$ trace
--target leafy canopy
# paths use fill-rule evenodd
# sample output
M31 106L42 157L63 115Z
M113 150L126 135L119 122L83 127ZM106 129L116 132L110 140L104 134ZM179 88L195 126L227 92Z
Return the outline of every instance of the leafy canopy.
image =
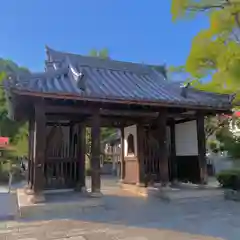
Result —
M15 151L16 155L25 155L27 154L28 144L28 130L27 125L26 123L13 121L8 118L8 111L3 87L2 82L6 77L7 74L23 74L29 72L26 68L20 67L17 64L10 60L5 60L0 58L0 136L5 136L10 138L10 141Z
M208 17L209 21L209 27L199 32L192 42L190 53L187 59L186 63L183 67L186 72L190 74L191 80L195 81L195 86L201 89L210 91L231 93L234 92L240 92L240 29L240 0L172 0L172 8L171 6L172 19L175 21L180 19L193 18L198 15ZM209 79L212 80L205 84L198 84L204 79Z

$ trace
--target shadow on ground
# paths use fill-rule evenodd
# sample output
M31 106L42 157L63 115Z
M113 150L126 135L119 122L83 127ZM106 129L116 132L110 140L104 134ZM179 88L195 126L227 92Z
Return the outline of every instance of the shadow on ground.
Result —
M228 201L224 201L222 197L203 198L181 201L165 202L159 199L147 199L140 197L136 197L121 190L116 185L115 181L107 179L103 185L103 188L105 207L92 207L81 212L71 213L64 213L64 215L60 216L49 215L44 217L37 217L19 220L21 222L62 219L85 222L111 224L122 226L152 229L166 229L188 233L204 235L208 236L221 237L225 239L235 240L235 239L239 240L240 232L240 207L239 203Z

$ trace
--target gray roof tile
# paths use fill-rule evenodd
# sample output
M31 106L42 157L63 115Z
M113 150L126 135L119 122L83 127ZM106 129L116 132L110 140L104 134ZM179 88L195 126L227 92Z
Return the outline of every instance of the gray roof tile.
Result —
M135 100L144 102L154 102L174 104L181 105L202 106L218 108L231 108L231 102L228 95L209 93L199 91L189 88L186 98L181 95L181 89L179 85L166 80L162 75L151 67L147 65L107 60L91 57L85 57L80 55L58 52L51 49L47 49L48 61L55 65L55 70L51 69L39 74L28 74L17 77L11 81L5 82L6 86L10 86L19 90L42 93L58 93L91 98L95 98L119 100ZM77 73L84 73L86 87L84 92L79 87L76 78Z

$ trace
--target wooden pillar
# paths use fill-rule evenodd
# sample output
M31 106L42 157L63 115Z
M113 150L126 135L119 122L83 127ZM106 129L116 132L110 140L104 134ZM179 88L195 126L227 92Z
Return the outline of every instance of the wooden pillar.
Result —
M73 136L73 127L74 125L71 121L69 124L69 157L74 157L74 149L73 145L74 143L73 139L74 141Z
M40 202L44 200L42 193L44 186L44 166L45 158L46 136L46 118L45 113L44 102L42 101L35 105L35 109L34 138L34 174L33 189L35 197L33 201L36 202Z
M124 158L125 152L124 148L125 150L124 146L125 148L124 144L125 146L124 141L124 129L123 127L119 130L121 130L121 154L120 152L121 156L121 167L120 165L121 169L120 172L121 176L120 177L120 181L122 181L123 183L125 176L125 163Z
M100 193L101 186L100 167L100 118L99 109L96 109L93 114L92 116L91 135L91 189L92 193Z
M170 121L170 164L171 180L176 180L177 178L177 170L176 153L176 149L175 132L175 121L176 120L172 119Z
M144 129L143 125L139 124L137 124L137 150L138 168L138 181L137 185L144 186L146 186L145 179L144 159L143 145L144 137Z
M78 189L82 191L85 191L85 158L86 140L86 129L85 125L81 123L82 124L78 124L78 143L77 156L79 164L78 163L79 169L78 168L79 173L79 178Z
M157 133L158 138L159 148L159 161L160 167L159 165L160 171L160 176L162 184L164 185L169 182L168 157L167 138L167 109L163 108L159 113L158 120L157 118L157 122L158 128L157 126L158 135Z
M33 157L34 139L34 122L33 118L31 118L29 119L28 134L28 187L31 189L33 186L33 175L34 177L33 170L34 172L33 163Z
M206 184L207 182L207 171L206 152L206 145L205 132L204 119L204 115L203 113L199 111L197 114L197 122L196 120L197 128L198 147L198 156L200 175L200 181L202 184Z

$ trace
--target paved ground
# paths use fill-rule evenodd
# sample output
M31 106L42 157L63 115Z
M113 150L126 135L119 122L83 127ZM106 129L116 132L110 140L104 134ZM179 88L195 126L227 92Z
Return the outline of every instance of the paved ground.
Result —
M6 220L13 219L15 214L16 214L16 199L14 194L9 194L8 191L8 186L4 186L0 185L0 220ZM19 184L14 184L12 187L13 190L17 188L18 187L24 185L21 183Z
M65 219L53 219L52 215L43 221L38 219L21 222L2 222L0 229L0 240L14 240L18 239L32 240L37 239L41 240L56 239L68 240L83 239L91 240L113 239L124 240L122 239L145 240L149 239L164 240L171 240L175 239L192 240L202 239L206 240L215 239L240 240L240 203L225 201L219 196L203 199L188 200L179 202L177 201L170 203L164 202L156 199L152 200L144 200L143 198L135 197L118 190L112 181L107 181L104 188L105 198L107 204L106 208L91 209L90 211L73 216L73 215L65 216Z
M0 230L0 239L5 240L51 240L49 239L62 240L114 240L112 239L121 240L146 240L150 239L155 240L170 240L174 239L181 240L213 240L218 238L200 236L168 230L164 230L143 228L138 228L130 226L96 223L79 221L69 220L60 220L56 221L40 222L34 223L18 225L18 226L9 223L7 228L3 226Z

